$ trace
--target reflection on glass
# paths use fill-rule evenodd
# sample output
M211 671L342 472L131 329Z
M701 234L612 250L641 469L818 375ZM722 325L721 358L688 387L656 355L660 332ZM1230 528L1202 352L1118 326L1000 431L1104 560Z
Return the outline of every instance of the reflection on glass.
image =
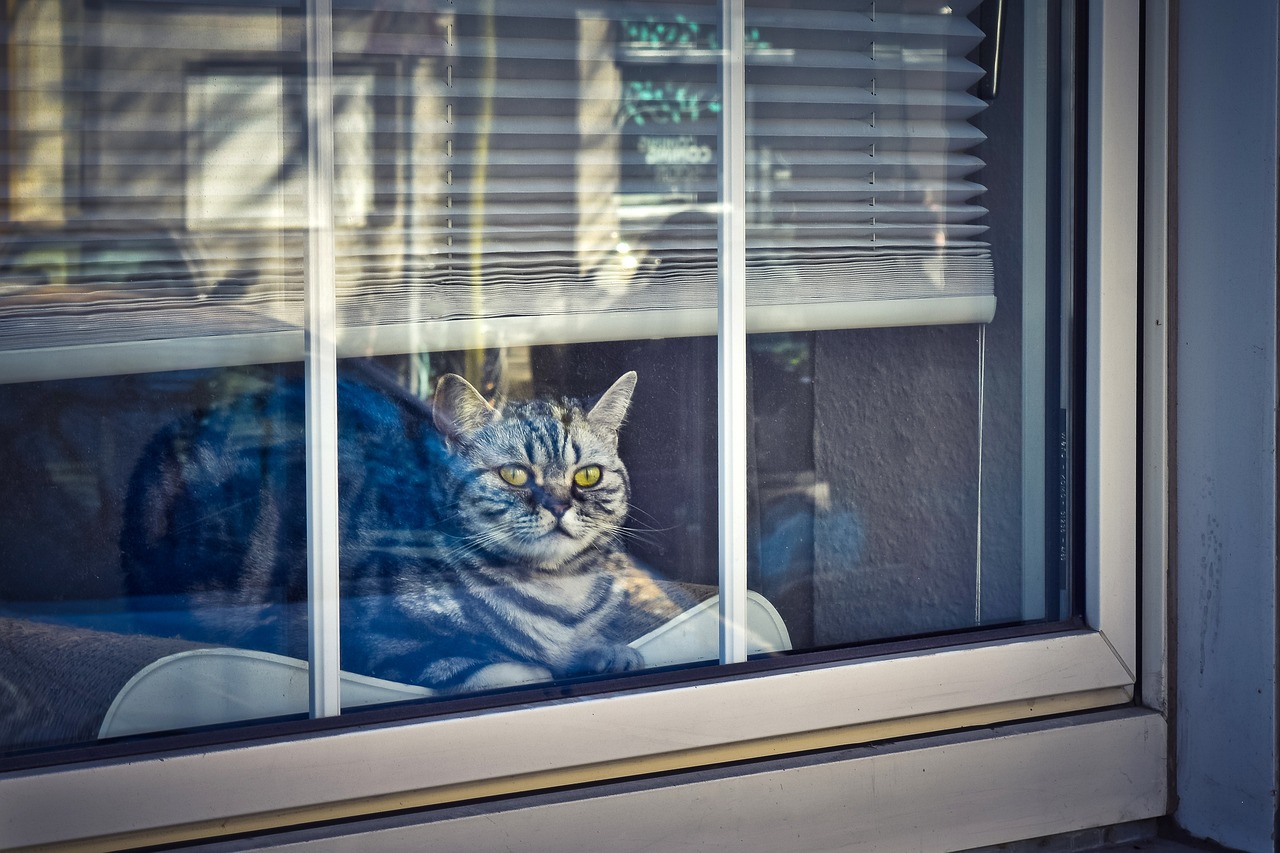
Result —
M870 13L819 0L749 0L746 13L771 51L755 57L748 51L748 304L774 303L772 327L803 330L750 337L753 545L752 585L778 606L798 647L817 647L1056 617L1057 578L1046 570L1046 553L1023 548L1023 527L1043 524L1043 503L1022 484L1036 481L1043 460L1024 454L1022 446L1048 411L1044 380L1019 363L1025 329L1042 336L1046 319L1022 315L1023 293L1047 289L1044 267L1024 280L1023 252L1046 238L1026 223L1045 222L1050 173L1044 152L1019 148L1021 83L1014 82L990 105L972 92L985 72L972 59L981 40L976 2L946 4L878 3ZM985 162L1024 163L1029 187L1026 218L1022 193L1004 184L988 192L980 172ZM1023 604L1034 587L1056 591L1050 611ZM792 289L817 284L812 297L828 302L814 315ZM1028 110L1049 111L1043 92L1029 92ZM1006 48L1006 60L1020 69L1020 51Z
M337 2L333 17L333 208L336 329L337 352L338 576L343 707L454 696L530 683L565 683L718 659L717 293L721 171L739 169L747 189L749 540L748 650L756 654L851 643L1055 615L1027 610L1028 588L1052 599L1058 584L1023 542L1051 540L1026 489L1029 435L1059 421L1052 382L1019 361L1024 329L1056 328L1054 318L1021 316L1023 215L1008 189L983 189L978 170L1019 162L1016 50L998 103L977 100L975 4L876 3L871 11L824 0L749 2L745 24L747 162L725 163L719 4L703 2L590 7L564 0L532 4ZM0 466L13 486L0 494L0 673L16 691L0 708L0 751L308 712L308 499L302 328L308 237L307 76L300 8L176 3L8 4L10 162L0 255Z
M305 615L292 605L305 592L267 566L273 555L304 553L302 487L288 459L300 440L300 408L284 397L266 409L251 409L242 402L280 380L279 368L170 372L0 385L0 461L12 485L0 495L0 645L7 689L0 726L6 750L305 710L305 670L299 707L285 688L255 714L251 682L239 692L223 690L217 645L306 655ZM215 441L257 449L239 463ZM282 508L275 527L254 526L269 506Z
M647 664L641 650L627 645L698 602L680 587L661 583L628 555L624 547L630 494L628 471L618 452L618 433L631 405L637 374L627 371L587 401L570 399L508 400L495 407L459 374L441 374L429 405L398 391L393 379L365 366L347 371L338 387L344 668L450 692L532 681L635 670Z
M294 461L301 444L301 396L267 394L293 375L302 350L305 155L299 18L281 10L199 4L12 4L2 14L8 73L3 92L10 153L2 179L4 228L0 232L0 465L7 477L0 528L0 665L6 692L0 704L0 748L5 751L307 711L305 585L274 567L306 551L304 485ZM367 87L340 88L349 103L339 116L367 115ZM342 211L367 208L358 192Z
M705 340L643 340L648 337L714 332L717 97L716 56L705 44L679 57L652 42L656 26L677 16L686 33L717 31L713 4L658 5L647 20L559 2L516 10L459 5L432 23L448 36L443 54L424 60L431 84L403 88L416 116L415 134L435 142L404 153L431 193L413 201L423 211L411 228L428 253L407 257L406 276L373 277L356 267L368 252L348 250L339 231L340 339L377 354L382 381L346 372L339 388L339 497L344 509L341 625L343 668L452 693L716 658L715 397L714 348ZM425 443L420 464L386 465L409 454L378 449L404 443L403 433ZM673 91L679 106L670 109L660 81L674 69L698 81ZM408 466L422 479L415 487L372 484ZM356 427L361 444L346 442L347 431L382 410L387 433ZM356 16L347 23L381 30L388 21ZM400 28L426 26L404 14ZM393 414L387 395L404 400Z

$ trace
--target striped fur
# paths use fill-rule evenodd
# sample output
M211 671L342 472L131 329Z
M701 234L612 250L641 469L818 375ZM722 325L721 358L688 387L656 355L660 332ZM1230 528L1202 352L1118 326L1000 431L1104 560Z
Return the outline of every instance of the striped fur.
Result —
M592 405L568 399L512 402L494 409L459 376L443 376L430 407L367 370L339 381L339 472L342 665L346 669L451 691L480 689L511 680L535 680L636 669L644 662L626 643L626 627L671 617L689 603L636 565L620 546L630 498L628 474L617 453L617 436L635 384L635 373L625 374ZM301 383L283 379L173 425L156 437L132 479L121 545L131 601L140 606L177 597L192 613L191 638L303 654L306 630L298 603L305 600L305 472Z

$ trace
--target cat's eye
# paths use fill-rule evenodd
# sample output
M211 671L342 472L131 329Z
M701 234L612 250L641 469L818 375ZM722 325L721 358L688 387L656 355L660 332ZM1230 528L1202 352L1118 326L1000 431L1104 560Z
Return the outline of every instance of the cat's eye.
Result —
M573 478L576 485L583 488L589 488L599 483L602 475L602 469L597 465L589 465L581 468L576 471Z
M499 467L498 472L499 476L507 483L513 486L522 486L526 485L530 477L530 473L528 469L522 466L513 464L510 464Z

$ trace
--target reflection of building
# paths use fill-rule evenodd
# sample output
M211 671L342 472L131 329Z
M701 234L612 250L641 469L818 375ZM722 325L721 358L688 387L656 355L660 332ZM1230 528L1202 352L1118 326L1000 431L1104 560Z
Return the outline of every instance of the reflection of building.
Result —
M503 380L528 383L545 370L528 345L710 337L715 331L721 172L720 47L710 4L694 12L616 21L606 12L543 6L506 13L340 12L335 17L332 184L341 354L400 354L482 347L507 367ZM917 329L851 336L848 341L817 336L817 330L989 320L994 300L984 210L971 202L983 188L967 179L983 163L967 151L982 135L971 121L985 106L964 89L982 74L964 55L982 37L967 17L903 16L878 30L866 14L840 11L839 28L825 25L826 17L771 11L767 26L749 29L746 151L747 294L753 331L792 331L788 341L758 341L752 368L763 383L790 390L785 404L757 419L779 448L820 420L846 421L853 409L905 411L876 394L929 400L928 411L916 415L957 449L944 471L912 454L891 413L861 427L872 438L814 462L816 439L794 453L763 460L761 509L780 527L800 519L792 557L806 613L815 589L842 572L852 532L851 515L816 532L798 496L829 490L828 478L856 466L875 498L844 501L874 504L884 554L900 555L908 509L894 492L940 494L939 504L910 510L931 517L939 587L967 583L976 511L969 452L978 381L955 383L948 371L957 362L976 370L971 333L959 325L929 339ZM78 234L106 221L118 226L112 238L140 247L173 246L194 282L143 290L128 276L93 282L38 332L17 341L16 326L0 323L0 376L42 378L300 359L312 112L299 11L92 2L64 19L18 13L47 30L30 37L61 45L54 77L32 83L49 94L39 112L63 142L59 218L49 229ZM664 495L674 475L682 491L680 536L671 553L702 553L712 511L692 466L675 459L636 474L638 495ZM915 630L938 629L969 608L958 593L947 607L914 605L901 589L881 590L901 606L885 617L889 628L857 626L837 606L813 630L822 641L858 640L909 621ZM673 387L708 385L689 363L705 355L704 339L653 347L626 356L649 375L672 376ZM679 435L685 444L701 443L712 419L700 390L701 403L633 414L650 435ZM892 353L893 375L878 388L853 388L839 396L817 397L812 383L840 383ZM1021 579L1020 541L1002 545L1010 579ZM112 305L112 323L100 322L108 289L129 299ZM709 571L715 553L688 559L681 570ZM1011 311L1000 318L1016 336L1022 319Z
M220 282L234 281L237 296L282 327L298 326L307 181L306 111L301 17L281 8L247 9L125 3L77 4L15 3L10 51L12 69L9 192L12 220L78 231L106 222L170 233L190 244L197 275L210 291ZM334 117L336 159L334 195L342 278L349 284L398 278L448 264L444 114L445 19L431 15L380 14L338 16Z
M353 351L391 350L403 344L388 326L448 318L601 312L629 307L687 312L674 327L702 331L714 301L716 216L720 166L717 32L713 8L616 21L599 12L534 12L488 18L479 13L380 12L335 14L333 192L342 321L368 331ZM296 328L300 320L308 120L301 18L283 8L233 9L105 1L60 12L46 4L15 3L11 60L20 84L11 91L11 219L74 230L105 222L129 222L188 242L204 292L251 312L241 320L189 317L192 334ZM962 17L938 31L834 30L797 14L775 13L749 32L748 248L754 305L790 315L787 327L859 326L861 306L896 304L907 322L950 322L990 317L992 276L977 185L967 178L983 164L967 151L983 137L969 122L984 106L965 91L981 70L962 58L982 35ZM662 261L680 257L679 288L644 294ZM865 16L850 14L847 27L869 27Z

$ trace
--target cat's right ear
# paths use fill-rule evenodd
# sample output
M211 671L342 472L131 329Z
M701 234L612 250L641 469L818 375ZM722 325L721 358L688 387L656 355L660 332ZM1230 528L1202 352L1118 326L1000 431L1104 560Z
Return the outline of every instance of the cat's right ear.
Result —
M614 432L618 431L624 421L637 381L636 371L629 371L621 376L599 399L587 414L587 420L594 426Z
M464 440L471 433L489 423L497 417L497 412L469 382L455 374L444 374L438 381L432 404L433 420L437 429L450 440Z

